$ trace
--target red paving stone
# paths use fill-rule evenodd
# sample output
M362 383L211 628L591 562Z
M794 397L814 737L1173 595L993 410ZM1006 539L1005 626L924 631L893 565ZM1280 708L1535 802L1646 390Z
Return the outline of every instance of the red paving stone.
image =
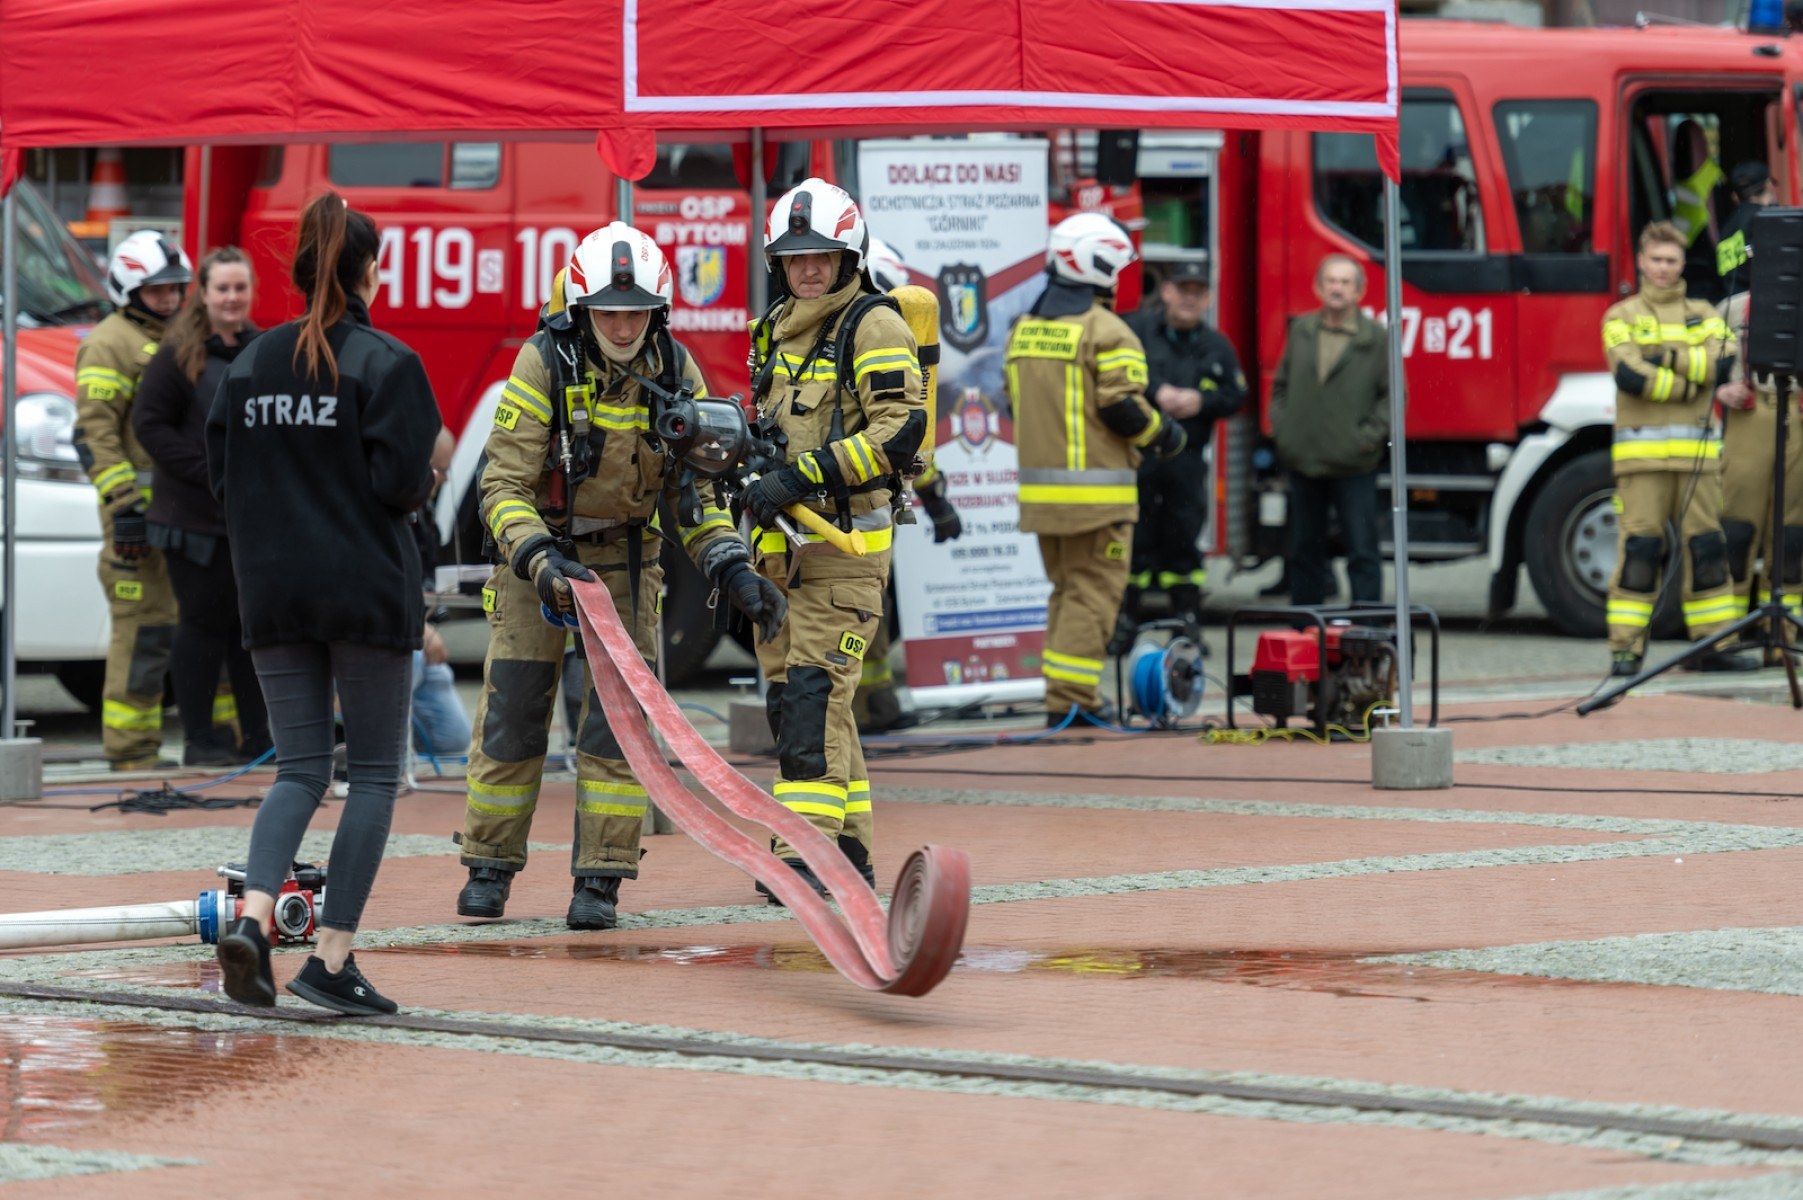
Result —
M1714 854L1461 869L981 905L972 910L967 964L924 1000L865 995L829 972L792 922L654 929L364 952L360 957L383 988L414 1007L673 1025L797 1041L1015 1054L1803 1116L1803 998L1684 988L1588 984L1359 963L1374 954L1663 932L1803 925L1794 896L1803 847ZM650 1195L1179 1195L1500 1197L1745 1176L1749 1171L1656 1161L1623 1150L1410 1129L1245 1119L1104 1105L567 1062L468 1050L353 1044L271 1032L254 1021L223 1035L38 1016L0 1019L0 1139L205 1159L207 1166L14 1185L17 1195L160 1196L222 1190L284 1192L316 1156L271 1153L281 1128L304 1128L304 1144L344 1147L360 1166L359 1185L403 1194L480 1195L618 1180ZM1372 791L1362 746L1202 746L1187 738L1104 739L873 762L879 805L884 786L1600 815L1797 827L1803 807L1745 793L1803 791L1803 772L1728 775L1460 765L1451 792ZM930 840L970 851L977 884L1638 840L1634 834L1499 824L901 803L878 810L885 874L908 848ZM1600 714L1456 725L1459 748L1698 736L1797 741L1797 715L1775 706L1670 696L1637 698ZM748 903L748 882L680 837L659 837L625 907L634 912ZM212 883L197 870L95 878L0 872L0 910L182 898ZM449 855L386 863L366 927L448 924L459 871ZM247 810L132 817L26 805L0 809L0 836L249 824ZM168 994L217 989L217 972L201 957L175 965L92 967L92 959L37 959L43 980ZM510 909L523 917L561 914L569 884L554 852L520 877ZM459 797L432 793L400 802L396 832L445 835L461 821ZM539 838L567 837L570 787L547 787ZM219 1134L242 1113L259 1132L248 1144ZM1530 702L1459 709L1484 716L1544 707Z

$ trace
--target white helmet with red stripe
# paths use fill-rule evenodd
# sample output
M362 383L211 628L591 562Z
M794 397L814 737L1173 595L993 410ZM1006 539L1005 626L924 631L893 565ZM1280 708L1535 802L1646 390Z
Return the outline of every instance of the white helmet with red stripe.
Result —
M847 192L818 178L809 178L779 197L771 212L766 233L765 258L811 253L847 252L850 270L859 270L863 267L868 234L861 212L853 199Z
M184 251L165 234L152 230L139 230L122 240L113 252L109 264L106 282L109 295L116 305L125 307L139 288L149 285L190 283L193 279L192 266Z
M1047 264L1056 278L1105 290L1114 289L1120 272L1138 257L1127 231L1112 218L1100 212L1080 212L1061 221L1051 230L1047 254Z
M576 249L563 275L565 306L607 310L663 310L667 312L673 300L673 274L661 249L652 238L624 223L616 221L586 236Z
M866 268L879 291L888 292L909 283L908 269L898 253L888 243L872 235L869 240L869 246L866 258Z

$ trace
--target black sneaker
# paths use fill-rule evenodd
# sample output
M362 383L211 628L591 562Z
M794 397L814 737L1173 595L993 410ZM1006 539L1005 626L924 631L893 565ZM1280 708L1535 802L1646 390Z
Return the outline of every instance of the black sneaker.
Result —
M348 1015L358 1016L385 1015L398 1013L398 1005L380 994L359 971L352 953L347 958L343 969L336 974L330 973L318 956L310 956L297 976L285 986L290 992L316 1005Z
M470 868L470 878L458 895L456 903L456 913L461 916L495 919L502 918L509 895L513 872L501 868L479 866Z
M224 990L229 998L243 1004L261 1007L273 1007L276 1003L276 994L270 960L270 945L258 922L250 918L240 918L232 922L217 944L216 957L222 969Z
M799 876L823 899L829 898L829 894L825 886L801 860L797 859L781 860ZM763 882L757 881L755 890L765 897L768 904L779 907L787 907Z
M1612 651L1610 675L1613 678L1630 678L1640 673L1644 657L1632 651Z
M618 876L605 877L579 877L574 880L573 897L566 915L566 923L570 929L585 930L607 930L617 927L617 909L620 880Z

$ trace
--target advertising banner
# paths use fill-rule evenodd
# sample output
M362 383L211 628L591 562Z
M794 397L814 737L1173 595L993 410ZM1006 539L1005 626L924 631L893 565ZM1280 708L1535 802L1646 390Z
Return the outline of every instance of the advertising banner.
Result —
M1003 383L1003 355L1010 324L1041 293L1047 229L1047 144L1043 139L921 140L866 141L859 146L859 197L872 233L890 244L908 266L912 282L933 289L939 296L942 356L937 389L936 463L964 525L962 537L935 546L930 521L897 528L893 570L908 682L918 705L933 707L977 701L1031 700L1043 696L1040 662L1049 590L1034 538L1018 532L1018 467L1012 416Z

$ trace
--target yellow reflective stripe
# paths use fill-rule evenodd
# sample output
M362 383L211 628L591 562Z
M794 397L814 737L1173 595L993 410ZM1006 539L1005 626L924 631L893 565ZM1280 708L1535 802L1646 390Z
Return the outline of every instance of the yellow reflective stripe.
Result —
M919 366L915 355L905 347L884 347L871 350L855 357L853 361L854 384L861 384L865 376L872 371L886 367L911 370L919 374Z
M787 537L779 530L760 530L756 546L759 551L766 554L787 552L788 544Z
M1611 599L1607 604L1606 622L1611 625L1633 628L1643 628L1649 626L1653 606L1649 603Z
M892 548L894 531L893 525L878 529L862 531L867 553L875 553ZM781 553L788 549L788 538L780 531L763 530L758 539L757 548L764 553ZM821 537L804 534L802 540L811 543L822 541Z
M94 484L99 492L105 494L121 483L135 481L136 473L134 466L128 462L121 462L103 471L95 477Z
M1064 414L1066 441L1066 468L1076 470L1083 469L1085 464L1085 423L1083 417L1083 392L1078 369L1073 363L1065 366Z
M129 731L160 731L162 711L160 705L140 707L106 699L103 703L103 726L110 728Z
M1633 338L1629 325L1620 319L1612 319L1604 323L1602 330L1603 342L1605 350L1627 343Z
M1721 458L1721 444L1719 440L1709 439L1622 440L1614 443L1611 452L1613 461L1662 460L1678 458L1708 460Z
M515 499L501 500L490 513L489 522L490 530L497 539L501 539L505 528L508 524L522 520L537 522L541 520L540 515L532 505Z
M838 378L837 366L830 362L815 362L807 364L804 371L804 359L800 356L783 352L778 355L779 364L784 370L784 374L791 380L797 382L811 381L822 382L836 382Z
M865 434L860 433L848 439L844 443L853 462L853 472L854 478L848 481L853 484L860 484L876 477L879 472L873 450Z
M775 784L772 794L780 798L785 795L800 794L823 796L841 801L846 799L849 789L829 782L815 780L811 781L780 781Z
M845 808L846 814L872 811L872 804L869 797L871 786L869 781L855 779L848 782L848 797Z
M216 695L213 703L212 718L215 725L228 724L238 719L239 711L233 695Z
M1072 670L1047 663L1041 666L1043 678L1081 684L1097 684L1100 680L1100 672L1087 673Z
M795 465L804 478L815 485L824 483L824 473L814 454L808 453L800 456L796 461Z
M784 806L800 814L841 818L844 814L847 795L847 789L828 783L817 781L783 781L776 784L772 792Z
M1694 385L1701 385L1704 381L1708 369L1709 363L1707 355L1702 353L1689 353L1687 357L1687 375L1690 382Z
M1050 650L1045 650L1042 655L1046 661L1074 667L1078 667L1101 671L1105 665L1104 660L1094 660Z
M579 780L577 806L579 812L594 815L634 817L643 816L647 806L647 791L641 784L607 781ZM608 801L584 799L580 793L590 793L621 798Z
M1132 443L1137 447L1143 447L1149 444L1158 434L1162 427L1165 418L1162 413L1154 410L1152 414L1153 419L1146 429L1132 439Z
M1019 502L1025 504L1135 504L1138 500L1137 485L1064 485L1022 484L1019 488Z
M1733 595L1687 601L1681 606L1686 623L1693 623L1732 619L1740 615L1745 607Z
M1098 353L1097 358L1097 366L1099 370L1109 370L1121 365L1136 364L1145 365L1146 356L1141 352L1130 348L1124 347Z
M134 394L136 383L134 379L120 372L105 367L86 367L77 371L76 382L78 388L96 388L111 393L97 398L117 399L128 399Z
M864 812L873 812L872 802L868 799L863 800L848 800L844 810L847 815Z
M734 527L729 513L725 509L704 509L702 521L684 534L684 543L685 549L705 532L715 528L722 528L730 531Z
M641 431L650 429L647 410L641 406L621 406L597 404L594 409L594 420L597 425L611 430L632 431Z
M552 417L552 408L547 398L530 385L521 380L516 376L509 376L503 386L502 394L504 398L536 416L545 424L550 424Z
M845 810L838 806L829 804L797 800L793 801L783 800L783 806L800 815L814 815L842 819Z

